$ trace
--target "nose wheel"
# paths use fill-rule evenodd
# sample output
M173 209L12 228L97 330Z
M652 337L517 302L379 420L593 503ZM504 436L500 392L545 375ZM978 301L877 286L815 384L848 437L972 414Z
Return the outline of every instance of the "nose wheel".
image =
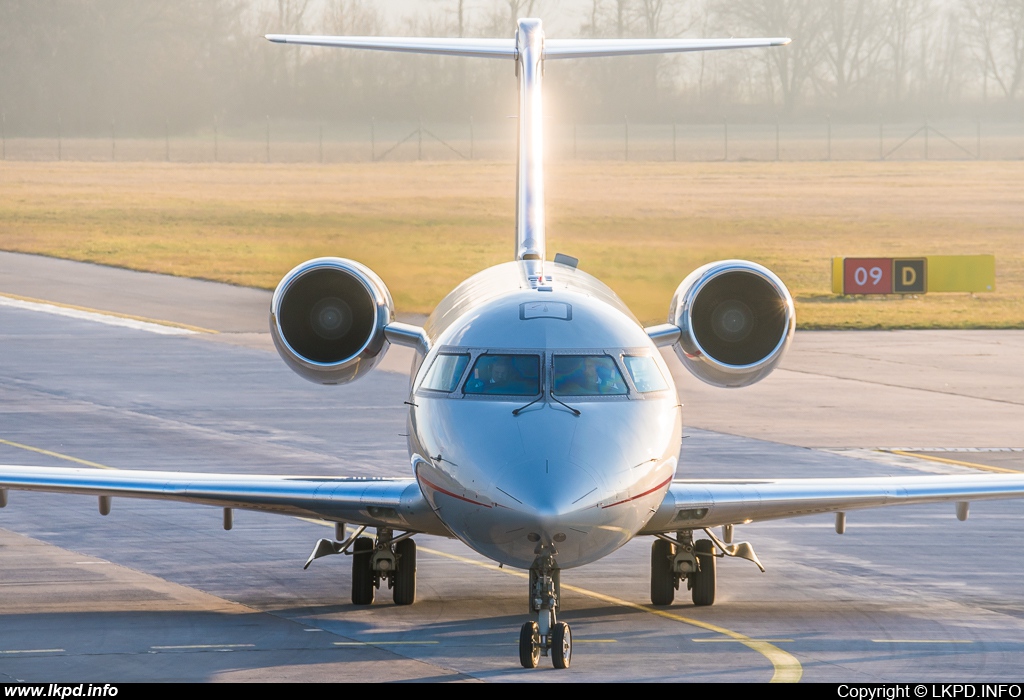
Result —
M538 624L534 621L528 621L521 627L519 642L519 655L521 665L525 668L535 668L538 666L542 648Z
M569 667L572 653L572 642L571 631L568 624L564 622L559 622L554 626L551 638L551 644L552 660L554 668L559 669L565 669Z
M559 570L546 565L530 568L530 606L537 619L525 622L520 631L519 642L519 661L524 668L536 668L539 664L541 656L550 656L555 669L569 669L572 655L572 635L568 623L557 621L556 614L560 599Z

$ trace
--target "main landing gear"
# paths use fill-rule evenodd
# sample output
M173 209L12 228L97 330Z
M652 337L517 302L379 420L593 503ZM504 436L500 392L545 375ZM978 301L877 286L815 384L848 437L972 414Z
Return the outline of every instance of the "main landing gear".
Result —
M334 554L348 554L352 556L352 577L351 600L354 605L369 605L374 602L375 592L384 583L392 590L394 603L398 605L412 605L416 600L416 544L411 538L414 533L408 532L396 537L390 528L378 528L376 538L362 535L366 527L360 527L354 535L343 542L323 538L318 541L304 568L308 568L315 559ZM338 524L336 537L343 538L344 524Z
M395 605L412 605L416 600L416 546L409 533L395 538L391 529L379 528L375 542L371 537L357 537L354 542L352 556L352 604L357 605L369 605L374 602L375 592L384 583L391 588Z
M564 669L570 666L572 651L572 642L571 631L567 623L557 621L557 611L560 601L560 571L549 556L538 559L530 570L530 584L529 591L530 611L536 618L525 623L520 630L519 647L520 664L525 668L537 668L541 656L551 656L553 666L557 669Z
M702 539L694 543L691 530L680 530L675 540L656 538L652 546L651 571L651 602L657 606L671 605L681 581L686 581L694 606L708 606L714 604L716 588L716 559L715 546L711 540Z

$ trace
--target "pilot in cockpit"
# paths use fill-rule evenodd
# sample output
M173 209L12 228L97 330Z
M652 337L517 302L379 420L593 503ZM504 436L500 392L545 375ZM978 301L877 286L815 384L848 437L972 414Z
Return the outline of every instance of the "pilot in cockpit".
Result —
M524 376L515 362L516 357L507 355L499 356L485 356L480 357L473 370L471 378L466 382L465 393L474 394L534 395L539 389L538 382L535 375L532 379ZM530 358L535 365L537 358Z
M627 390L621 375L613 360L606 356L556 356L553 387L555 394L576 396L617 395L625 394Z

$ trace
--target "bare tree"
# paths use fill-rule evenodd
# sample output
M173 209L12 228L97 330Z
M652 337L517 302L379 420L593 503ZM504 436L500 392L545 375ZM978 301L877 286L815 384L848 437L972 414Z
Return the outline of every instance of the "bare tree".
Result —
M512 26L516 26L518 19L526 17L534 17L536 12L540 11L541 0L505 0L509 9L509 18Z
M774 94L775 88L781 93L783 106L787 112L792 112L798 104L805 86L812 77L820 58L824 6L819 0L742 0L738 2L723 2L718 5L718 20L725 26L731 25L739 29L735 35L747 33L768 37L792 37L792 44L784 49L773 50L765 53L769 78L772 82L768 87L769 94Z
M884 9L879 0L823 0L822 35L821 40L823 68L818 84L822 91L831 97L835 106L845 108L853 103L856 91L867 80L874 76L881 50L884 44L884 34L881 30Z
M915 40L931 17L931 0L890 0L884 20L887 31L885 36L887 65L889 74L889 99L892 104L898 105L904 101L908 94L913 63L915 59L914 50Z
M948 10L939 15L940 24L935 22L929 24L922 41L922 59L920 64L924 72L920 81L924 91L921 96L925 105L929 110L941 106L949 105L959 100L970 69L970 62L964 59L965 50L962 27L962 16L955 10Z
M1007 100L1015 100L1024 87L1024 0L974 0L962 2L968 17L967 26L987 83L989 77L997 84Z

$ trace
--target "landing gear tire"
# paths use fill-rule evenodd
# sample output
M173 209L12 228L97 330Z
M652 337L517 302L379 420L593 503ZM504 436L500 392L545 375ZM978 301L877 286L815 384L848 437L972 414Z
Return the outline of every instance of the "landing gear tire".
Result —
M566 669L570 666L572 651L572 644L571 631L568 624L564 622L559 622L552 628L551 645L551 650L553 666L557 669Z
M371 605L374 601L375 592L374 575L371 562L374 545L373 539L369 537L358 537L353 545L352 588L351 598L354 605Z
M651 562L651 601L654 606L667 606L673 604L676 582L672 564L675 553L675 545L662 539L655 539L652 545Z
M541 653L541 647L539 629L538 624L533 621L528 621L522 626L519 641L519 655L521 665L525 668L537 668Z
M714 554L715 549L713 543L705 539L695 542L695 552L700 570L692 574L692 599L695 606L710 606L715 602L716 582L716 558Z
M411 539L406 539L397 543L394 548L397 559L397 569L394 574L393 585L393 600L396 605L410 605L415 602L416 592L416 543Z

